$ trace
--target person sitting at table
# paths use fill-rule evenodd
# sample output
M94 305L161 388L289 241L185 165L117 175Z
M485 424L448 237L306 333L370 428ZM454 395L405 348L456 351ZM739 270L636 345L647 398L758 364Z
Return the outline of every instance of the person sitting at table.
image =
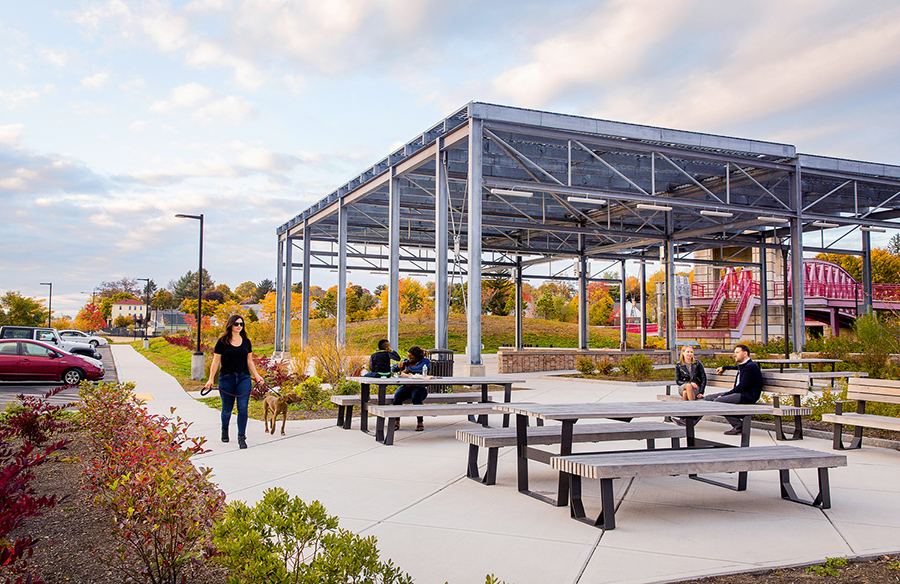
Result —
M370 356L369 371L363 376L368 377L389 377L391 373L391 360L400 362L401 358L397 352L391 349L389 339L380 339L377 344L378 350Z
M762 389L762 375L759 366L750 359L750 350L746 345L738 344L734 350L734 358L737 366L725 366L717 368L716 373L720 374L726 370L737 370L733 389L729 391L705 396L704 401L715 401L734 404L753 404L759 400ZM725 416L732 428L723 433L727 435L740 435L742 431L742 417Z
M400 377L418 374L425 375L431 366L431 362L425 355L424 350L417 346L412 346L408 352L408 358L391 368L391 371L399 373ZM402 385L394 392L393 405L399 405L408 400L415 404L422 404L427 394L427 387L423 385ZM424 431L423 417L418 416L415 431ZM399 418L395 423L395 430L399 430L400 425Z
M684 401L692 401L698 399L702 399L707 383L707 379L703 365L701 362L694 359L694 348L688 344L682 347L680 356L678 361L675 365L675 376L679 393Z

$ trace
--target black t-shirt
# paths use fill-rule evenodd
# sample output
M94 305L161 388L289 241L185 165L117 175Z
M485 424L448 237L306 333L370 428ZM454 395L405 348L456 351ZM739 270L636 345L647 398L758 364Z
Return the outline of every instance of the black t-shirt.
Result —
M252 352L251 342L245 338L240 346L235 346L228 342L218 341L215 346L214 353L221 355L221 364L220 375L234 373L244 373L249 374L249 369L247 363L247 355Z

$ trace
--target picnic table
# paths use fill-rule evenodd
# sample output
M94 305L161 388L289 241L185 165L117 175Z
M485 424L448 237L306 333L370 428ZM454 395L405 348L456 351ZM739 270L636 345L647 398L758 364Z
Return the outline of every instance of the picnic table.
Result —
M756 364L762 364L779 365L779 372L783 372L785 365L806 365L810 372L812 364L831 364L831 369L834 373L836 369L836 364L843 361L840 359L818 358L771 358L767 359L755 359Z
M699 417L706 415L739 416L743 418L740 447L748 447L750 443L750 422L752 416L760 414L760 405L732 404L708 401L693 401L655 402L612 402L561 404L494 404L493 409L499 412L516 415L517 478L519 491L530 496L557 506L565 506L569 498L569 482L564 474L560 472L556 498L529 490L528 461L532 459L549 465L551 456L547 452L528 446L528 419L533 416L539 420L555 420L561 422L559 456L572 456L573 429L576 422L581 419L610 419L628 422L636 418L649 417L682 417L686 419L685 434L688 448L721 447L732 447L734 445L700 439L695 436L694 426ZM719 486L745 491L747 482L747 471L738 472L738 487L694 475L690 478Z
M466 377L412 376L404 377L385 377L379 378L358 376L346 378L352 381L360 383L361 389L360 418L360 430L368 434L368 405L371 385L376 386L378 394L377 405L386 405L386 389L392 386L397 387L404 385L446 386L458 385L469 386L481 386L481 402L489 402L488 387L492 385L504 387L504 402L510 402L512 385L516 383L524 383L523 379L513 379L502 376ZM379 417L376 422L377 426L376 436L383 435L384 417Z

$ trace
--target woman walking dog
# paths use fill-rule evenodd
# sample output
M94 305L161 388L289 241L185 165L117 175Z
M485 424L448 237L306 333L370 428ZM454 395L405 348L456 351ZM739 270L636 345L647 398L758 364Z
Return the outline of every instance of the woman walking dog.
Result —
M232 411L237 403L238 444L240 449L247 449L246 433L249 400L252 389L251 378L261 385L265 382L256 370L252 355L252 346L244 329L244 318L239 315L232 315L228 320L224 332L216 343L208 381L205 385L206 390L212 388L216 373L221 366L219 378L219 388L222 404L221 418L222 422L222 442L229 442L229 425Z

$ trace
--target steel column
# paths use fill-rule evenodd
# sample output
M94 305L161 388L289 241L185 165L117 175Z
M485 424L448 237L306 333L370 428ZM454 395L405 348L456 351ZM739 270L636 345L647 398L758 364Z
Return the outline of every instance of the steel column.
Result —
M343 348L346 344L347 306L347 238L349 209L341 202L338 209L338 271L336 324L337 344Z
M583 252L584 248L584 234L578 234L578 244L580 255L575 259L578 271L577 278L578 294L578 340L580 349L585 350L589 349L589 320L587 280L587 259Z
M284 288L285 294L283 303L284 309L284 320L283 329L284 335L282 347L282 355L289 355L290 351L291 333L291 320L292 308L291 303L293 262L292 264L293 241L289 236L286 240L285 259L284 282ZM304 270L306 270L309 258L304 254ZM305 238L304 240L304 248L307 244Z
M282 336L283 330L283 307L284 291L283 287L284 279L283 275L286 268L284 261L284 242L278 237L277 244L277 260L276 283L276 299L275 322L275 343L274 352L280 354L283 348L283 340Z
M311 262L312 241L311 240L311 227L308 221L304 221L304 237L303 262L301 300L301 347L305 349L309 346L309 327L311 300L310 296Z
M647 299L646 264L643 257L640 262L639 272L640 272L639 280L640 290L640 306L641 318L640 335L641 349L646 348L647 344Z
M666 318L666 345L672 356L673 363L677 360L676 332L676 326L677 328L674 292L674 279L675 275L674 256L674 243L673 236L674 228L672 214L671 212L666 212L666 232L667 238L665 242L665 274Z
M516 256L515 279L515 346L517 350L522 350L524 346L524 330L523 326L524 322L524 309L522 279L522 260L521 256Z
M625 297L626 293L626 274L625 261L620 261L621 271L620 298L620 348L623 350L627 349L627 343L626 326L627 322L626 317L626 301Z
M388 281L389 291L388 314L388 339L392 348L398 349L399 345L399 284L400 274L399 269L400 247L400 179L396 175L396 167L390 167L391 178L389 182L389 262Z
M447 179L447 170L445 157L447 153L443 151L443 138L439 138L437 142L437 149L435 159L435 196L436 200L435 213L435 348L448 349L449 300L448 291L448 258L449 232L448 227L449 205L449 191Z
M767 345L769 340L768 319L768 292L767 255L765 246L759 246L760 264L760 276L759 280L760 286L760 309L761 331L763 345Z
M796 212L796 217L792 218L790 223L791 237L791 263L793 332L794 352L801 353L805 345L805 293L804 286L802 224L802 196L801 173L798 162L795 170L792 174L790 184L790 208Z
M873 305L871 251L871 240L869 232L861 232L862 238L862 273L863 303L863 312L866 314L872 313Z
M481 349L481 324L482 232L483 148L483 121L473 117L469 122L470 128L468 139L468 254L467 263L468 282L467 349L470 373L483 372Z

